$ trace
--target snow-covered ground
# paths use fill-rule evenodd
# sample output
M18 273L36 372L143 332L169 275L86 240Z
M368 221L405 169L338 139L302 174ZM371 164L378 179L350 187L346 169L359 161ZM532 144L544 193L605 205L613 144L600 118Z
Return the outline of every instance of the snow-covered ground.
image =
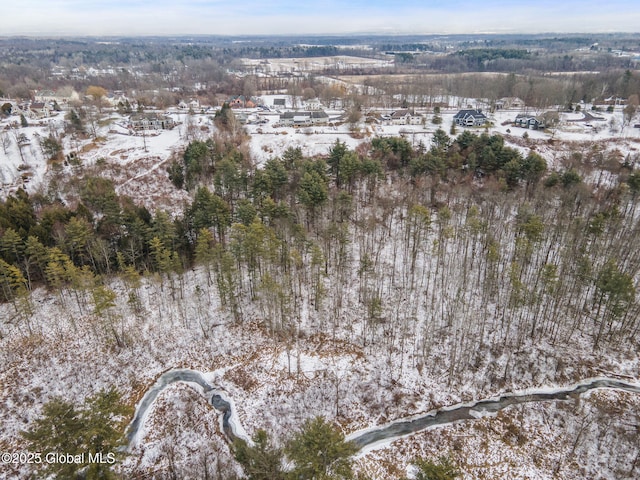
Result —
M244 66L251 68L258 72L262 72L271 74L283 72L287 73L296 72L304 72L321 71L327 69L333 69L348 72L354 69L369 68L389 68L394 66L394 60L381 60L369 58L343 55L336 56L314 57L286 58L254 59L245 58L240 60Z
M49 133L49 126L34 126L10 128L6 124L0 123L0 198L4 198L8 194L23 186L32 191L43 183L48 166L40 145L39 138L46 138ZM24 140L19 141L20 135L24 135ZM4 125L8 127L3 130Z
M241 421L251 435L259 428L267 429L280 442L307 418L319 414L339 423L346 433L444 406L495 395L518 388L555 386L608 372L636 379L640 366L638 356L623 352L593 352L589 337L562 346L542 342L523 344L517 354L517 370L509 354L485 349L477 371L461 373L454 382L442 367L452 350L449 341L434 339L427 356L432 364L417 366L404 351L375 345L363 346L359 339L366 327L365 314L355 292L346 292L343 323L332 336L327 331L326 320L306 304L304 328L296 338L274 339L264 328L264 313L249 304L243 307L243 323L235 324L224 310L202 271L186 272L181 293L151 277L135 292L143 308L136 313L127 301L131 290L115 279L111 286L119 295L112 320L126 337L126 347L117 347L104 324L90 312L90 299L77 303L71 291L57 295L41 290L34 293L30 326L20 321L12 305L0 305L0 318L7 319L0 334L0 448L13 451L24 447L18 432L39 415L43 403L57 395L70 400L82 399L103 387L116 386L133 406L162 372L172 368L191 368L213 373L211 381L224 387L235 401ZM596 392L579 401L556 404L524 405L500 413L496 419L481 419L415 435L357 459L358 468L376 478L400 478L413 458L451 453L463 462L467 478L592 479L595 474L607 479L637 478L637 471L618 472L610 466L618 462L630 465L637 452L637 412L640 400L628 393ZM153 208L167 208L177 213L189 194L173 189L163 168L193 138L203 138L214 130L209 117L181 115L176 128L143 136L129 135L118 116L100 128L96 139L77 141L65 136L65 153L77 152L85 167L114 179L117 191ZM176 385L164 391L147 418L145 432L124 467L128 474L144 468L166 472L169 457L186 466L213 445L220 458L232 458L219 430L216 414L190 386ZM347 127L302 129L249 125L250 149L257 165L293 146L300 146L305 154L326 154L338 138L352 148L376 135L405 135L411 142L428 144L437 125L368 127L362 138L353 138ZM627 128L622 134L604 128L596 134L580 124L558 129L549 144L550 133L528 130L529 140L523 140L520 128L501 124L517 113L501 111L489 131L512 135L506 141L526 152L533 147L554 166L577 145L601 145L628 155L635 152L640 129ZM36 140L59 126L42 125L17 129L30 139L28 165L33 174L26 187L30 192L46 187L51 173ZM10 145L6 154L0 150L4 195L21 184L18 173L23 162L16 144ZM0 470L0 478L26 478L26 469ZM454 112L444 112L442 128L448 131ZM355 268L343 284L358 285ZM356 263L360 253L356 244L350 253ZM381 256L389 261L393 252L381 249ZM63 174L73 175L73 166L65 166Z
M215 131L211 115L178 113L170 113L178 125L173 130L151 131L146 135L133 135L125 128L126 118L116 114L106 115L96 132L96 138L81 140L69 135L63 137L64 155L76 152L84 167L102 166L97 170L115 180L118 193L125 193L144 203L147 207L171 209L177 204L181 205L187 196L175 193L168 183L165 171L167 161L179 155L191 140L207 138ZM507 144L518 149L525 155L532 150L542 155L552 168L558 168L561 158L573 151L590 150L595 145L604 151L615 152L623 158L637 155L640 148L640 128L633 128L633 123L622 128L622 112L592 112L605 120L575 121L584 118L582 113L561 113L559 127L550 130L540 131L516 127L510 124L519 111L500 110L488 116L493 124L488 128L471 128L472 132L481 133L486 131L503 135ZM431 124L431 114L426 115L424 125L388 125L360 124L355 135L348 124L334 126L320 125L296 128L275 126L279 117L275 111L264 112L254 109L246 112L252 117L269 119L267 124L247 124L244 129L250 134L249 149L254 164L260 165L270 158L280 156L289 148L300 148L305 156L326 155L337 139L353 148L378 136L405 136L415 147L421 142L428 147L434 132L440 127L449 133L456 109L442 111L442 125ZM60 115L25 127L8 128L10 123L15 125L16 118L11 117L0 122L1 135L5 137L5 148L0 149L0 199L22 187L31 192L46 188L51 176L50 167L39 143L52 133L57 136L63 133L65 119ZM263 98L268 106L276 98L287 98L291 108L291 97L274 95ZM20 150L17 139L22 134L27 141ZM328 111L330 118L339 117L341 111ZM65 174L73 174L73 170L67 167ZM458 134L463 130L457 127Z
M189 140L209 136L213 128L210 117L202 115L191 117L186 114L171 114L178 126L170 130L149 131L144 135L132 135L126 127L127 119L117 114L105 115L96 130L96 135L83 138L71 135L63 135L65 121L60 115L25 128L10 129L6 134L9 139L7 152L0 150L0 177L3 181L0 198L4 198L19 188L24 188L30 193L47 190L52 179L61 176L69 178L76 174L78 168L66 162L61 171L56 170L45 157L39 142L51 135L62 139L63 153L66 157L70 154L76 155L85 171L105 176L114 180L117 193L130 196L152 210L165 209L177 213L188 196L185 192L176 191L169 182L166 170L167 162L183 151ZM30 141L22 150L22 158L15 137L22 134ZM31 177L26 181L21 177L26 170Z
M169 285L148 277L136 291L143 309L135 314L127 303L131 290L118 282L111 284L119 296L112 320L125 334L127 347L116 348L107 330L68 293L55 297L42 290L35 292L30 336L24 323L16 321L3 327L0 354L0 416L3 420L0 441L3 450L16 451L24 448L18 432L38 416L43 403L55 396L77 401L102 388L116 386L130 403L136 403L164 371L173 368L192 368L211 373L208 381L225 389L233 400L241 422L251 435L259 428L267 429L275 441L282 441L308 418L319 414L342 425L345 434L444 406L495 395L519 388L560 384L539 382L539 378L554 377L553 366L562 359L572 359L570 378L577 379L602 371L635 377L640 366L637 357L592 352L585 345L527 345L519 356L530 358L538 371L500 387L485 380L500 375L511 362L509 355L498 356L462 384L408 365L398 369L398 356L383 354L379 347L365 348L339 339L347 334L346 330L335 339L321 331L298 337L294 342L274 340L260 324L261 314L246 304L243 323L237 325L223 312L202 271L198 270L185 274L183 291L171 299ZM611 475L611 465L617 457L634 455L627 426L634 423L640 398L623 392L598 391L576 401L514 406L490 418L443 427L404 438L357 458L358 469L376 479L401 477L413 457L451 454L464 463L465 479L500 478L552 479L555 467L564 479L586 478L597 471L606 479L634 478ZM143 431L123 467L129 476L144 468L166 473L170 462L185 469L213 448L219 461L234 462L220 430L218 417L197 389L177 383L161 393L147 416ZM25 478L27 468L11 469L1 465L0 479ZM358 310L343 327L359 328ZM0 316L14 318L11 305L1 305Z

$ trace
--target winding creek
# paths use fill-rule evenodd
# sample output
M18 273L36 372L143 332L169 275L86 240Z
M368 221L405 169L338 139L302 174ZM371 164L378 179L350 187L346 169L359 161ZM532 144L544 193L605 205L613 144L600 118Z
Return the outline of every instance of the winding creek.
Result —
M127 437L130 449L137 443L140 429L146 418L149 408L162 391L171 384L179 382L196 384L202 388L205 398L221 415L221 428L231 443L236 438L242 438L249 442L251 442L238 422L232 402L226 395L222 389L211 384L207 381L204 374L198 371L187 369L174 369L162 374L151 388L147 391L138 405L132 422L128 425Z
M594 378L566 388L544 389L532 389L521 392L510 393L497 397L441 408L419 415L397 420L384 425L357 431L347 436L346 440L353 441L361 451L367 446L367 450L386 444L396 439L436 426L449 424L460 421L476 419L495 414L506 407L519 404L574 399L594 389L612 389L636 393L640 393L640 385L609 378ZM175 369L162 374L140 401L133 419L129 426L127 436L130 448L134 447L138 440L138 435L151 406L159 394L168 386L177 382L196 384L201 388L206 399L221 415L220 420L222 430L231 442L238 437L250 442L239 421L232 401L226 394L223 389L208 382L204 374L198 371L186 369Z

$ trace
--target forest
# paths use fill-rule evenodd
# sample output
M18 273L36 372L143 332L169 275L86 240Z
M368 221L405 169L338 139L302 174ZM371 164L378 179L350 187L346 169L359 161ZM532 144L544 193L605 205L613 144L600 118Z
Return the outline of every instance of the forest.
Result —
M41 286L63 293L66 289L75 290L78 301L109 289L105 281L111 274L146 275L154 271L171 280L172 295L176 295L175 275L198 264L206 266L225 306L240 322L243 300L257 302L268 314L271 332L295 331L305 296L316 310L327 309L325 322L335 327L340 323L346 273L356 268L358 301L368 320L359 340L364 345L380 342L402 342L408 330L422 341L413 353L413 361L420 364L436 334L456 342L462 350L481 351L483 346L501 349L539 338L564 342L579 334L589 334L595 348L610 344L622 347L636 337L639 318L633 279L638 275L636 198L640 189L640 175L622 164L619 183L594 188L584 183L577 155L564 171L547 173L545 160L533 152L525 157L497 136L464 132L453 139L440 129L429 148L421 144L415 149L402 137L373 139L369 147L350 152L339 140L325 158L304 158L296 148L254 170L228 137L192 142L169 169L176 184L193 190L194 198L181 217L171 218L166 212L151 212L116 194L110 181L99 177L78 178L72 193L77 200L73 206L56 198L20 192L0 204L0 282L3 301L12 302L28 328L28 291ZM473 367L474 358L449 358L451 376ZM501 318L498 331L490 317ZM401 299L393 295L396 288L404 292ZM322 304L328 296L333 299L331 307ZM420 312L427 316L420 321L412 321Z
M175 219L163 211L150 212L116 191L108 179L80 174L63 188L65 199L20 191L0 204L0 294L11 307L12 316L0 326L0 336L18 330L26 339L38 334L39 327L32 325L33 297L30 292L44 288L68 309L87 316L97 341L115 353L133 350L137 320L123 321L117 304L114 275L125 284L128 307L136 319L144 311L141 283L150 281L164 292L165 302L183 303L190 295L186 279L193 268L202 269L206 279L203 291L216 297L230 322L242 326L248 312L257 312L266 336L290 349L298 337L324 334L368 352L379 352L389 361L391 375L402 376L404 371L444 377L447 386L461 385L478 373L489 371L491 386L508 385L521 375L545 375L543 367L512 358L513 352L544 343L560 351L586 344L592 349L632 353L637 347L640 311L635 292L639 265L637 200L640 189L640 175L631 164L608 162L604 152L570 155L560 171L548 171L545 160L533 151L526 156L505 144L502 136L464 132L455 138L438 129L431 144L414 147L402 137L377 138L353 151L337 140L325 157L306 158L295 148L255 169L238 147L241 140L228 133L219 133L205 141L193 140L167 169L176 186L193 192L193 199ZM276 450L259 433L256 442L262 452L235 450L249 475L253 455L272 455ZM596 186L583 180L591 174L594 162L612 169L618 180ZM488 362L488 358L511 358L500 372ZM434 468L456 471L446 458ZM206 338L206 313L200 323ZM559 365L559 377L571 374Z

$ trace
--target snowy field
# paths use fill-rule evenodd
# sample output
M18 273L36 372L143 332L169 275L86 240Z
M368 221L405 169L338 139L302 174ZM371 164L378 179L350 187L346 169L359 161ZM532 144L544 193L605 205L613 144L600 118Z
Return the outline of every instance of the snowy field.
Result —
M389 68L394 66L394 60L380 60L369 58L340 55L338 56L287 58L253 59L240 59L244 66L259 71L271 73L309 72L330 69L348 71L352 69L369 68Z

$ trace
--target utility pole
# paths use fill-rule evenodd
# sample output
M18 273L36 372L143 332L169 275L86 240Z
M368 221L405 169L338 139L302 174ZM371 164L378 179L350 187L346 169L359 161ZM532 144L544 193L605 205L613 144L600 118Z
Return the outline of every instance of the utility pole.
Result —
M148 152L146 141L146 131L148 127L149 123L148 119L143 117L142 122L143 139L144 149L145 153Z

